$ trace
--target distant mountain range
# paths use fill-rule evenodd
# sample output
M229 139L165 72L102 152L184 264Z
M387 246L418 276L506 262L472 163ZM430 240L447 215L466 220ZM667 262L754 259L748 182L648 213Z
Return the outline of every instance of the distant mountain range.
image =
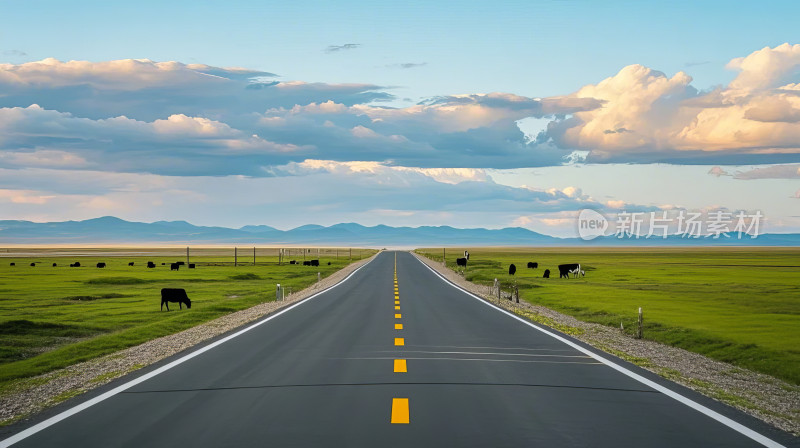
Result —
M640 239L620 239L612 236L586 241L576 238L557 238L517 227L498 229L473 228L465 229L444 226L394 227L382 225L368 227L353 223L345 223L329 226L307 225L284 231L265 225L249 225L236 229L221 227L196 226L184 221L130 222L114 217L103 217L89 220L42 223L12 220L0 221L0 244L21 244L52 245L173 243L178 244L251 244L270 245L313 244L330 246L383 247L497 246L505 245L536 246L700 246L708 245L743 246L800 246L800 234L764 234L755 239L730 237L689 239L679 237Z

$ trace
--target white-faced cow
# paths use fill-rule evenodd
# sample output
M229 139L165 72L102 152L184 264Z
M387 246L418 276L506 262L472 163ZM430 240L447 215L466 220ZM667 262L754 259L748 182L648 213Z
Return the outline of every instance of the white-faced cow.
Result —
M468 261L469 259L469 253L466 249L464 252L464 259L465 257Z
M558 278L570 278L570 274L574 273L576 271L580 271L580 264L563 264L558 266L560 277Z
M175 303L175 302L179 303L179 308L182 309L182 304L187 304L187 309L191 309L191 301L188 297L186 293L185 289L175 288L162 288L161 291L161 310L163 310L165 303L169 312L169 308L168 303L171 302Z

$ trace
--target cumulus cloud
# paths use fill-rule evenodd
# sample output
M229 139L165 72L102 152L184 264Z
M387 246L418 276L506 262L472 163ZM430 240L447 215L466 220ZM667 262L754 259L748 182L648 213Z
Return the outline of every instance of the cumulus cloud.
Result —
M307 150L296 145L276 143L231 127L227 124L205 118L176 115L150 122L134 120L123 116L99 120L76 117L71 114L44 109L36 104L25 108L0 108L0 166L17 167L47 167L56 168L101 167L106 170L182 174L246 174L245 168L249 163L251 172L258 173L258 166L252 163L260 159L268 163L275 158L286 158L286 154Z
M707 173L716 177L726 176L730 176L730 174L719 166L715 166L709 170Z
M505 227L521 215L536 219L539 215L578 210L590 206L603 210L604 206L579 193L579 189L552 190L511 187L497 184L481 170L424 168L392 166L376 162L339 162L327 160L308 160L273 167L274 175L270 177L217 176L168 176L152 174L114 174L100 171L29 168L25 169L0 169L0 199L6 216L25 217L43 220L82 219L98 216L103 210L110 210L121 218L142 220L181 219L199 223L228 224L218 221L222 217L238 224L264 222L283 227L308 223L309 219L322 224L341 222L344 218L377 224L391 216L393 225L426 223L439 225ZM214 209L213 217L206 212Z
M800 149L800 45L783 44L777 47L758 50L745 57L732 60L727 67L740 72L728 86L709 92L698 92L691 84L692 78L683 71L671 76L640 65L627 66L615 75L596 84L585 86L567 97L578 99L596 99L603 105L590 110L576 112L570 117L553 121L548 127L547 134L559 147L588 150L588 162L626 161L631 162L666 161L676 163L707 163L717 161L740 163L763 163L797 160Z
M737 172L734 176L735 179L749 180L756 179L800 179L800 164L786 164L755 168L750 170Z
M53 58L21 64L0 64L0 107L26 107L32 104L38 104L47 109L69 112L82 117L99 119L124 115L135 119L151 121L177 114L234 120L240 115L263 111L270 107L286 107L330 100L349 105L393 98L379 86L355 83L335 84L275 81L275 73L234 67L223 68L199 64L185 64L177 62L157 62L145 59L130 59L100 62L76 61L61 62Z

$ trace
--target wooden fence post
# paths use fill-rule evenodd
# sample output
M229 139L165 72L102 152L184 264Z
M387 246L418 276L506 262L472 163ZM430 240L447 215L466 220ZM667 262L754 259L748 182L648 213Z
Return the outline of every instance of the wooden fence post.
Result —
M188 246L186 248L186 262L187 266L189 265L190 261L190 250Z
M235 267L238 266L238 249L236 246L234 249L234 265Z

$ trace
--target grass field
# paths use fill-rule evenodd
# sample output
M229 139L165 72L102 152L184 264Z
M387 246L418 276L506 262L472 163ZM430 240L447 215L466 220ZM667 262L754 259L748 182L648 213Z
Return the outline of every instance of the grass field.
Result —
M33 376L142 343L148 340L174 333L232 312L275 299L276 282L297 291L314 283L318 272L325 277L349 264L350 251L327 249L320 255L320 267L284 264L280 267L274 249L268 254L257 254L257 264L253 266L252 249L240 251L239 266L233 266L233 250L209 249L192 251L191 262L198 264L195 270L182 265L179 271L170 271L169 262L185 261L185 251L149 249L35 250L3 249L0 258L0 391L4 390L13 380ZM160 311L160 289L165 287L185 288L192 301L192 309L179 311L178 304L171 304L172 312ZM373 255L373 250L353 250L353 261ZM285 260L303 260L302 252L298 250ZM146 269L147 260L156 262L157 268ZM82 268L68 268L73 261L80 261ZM108 263L104 270L94 267L101 261ZM305 255L307 259L317 258L315 250Z
M783 379L800 385L800 248L704 248L690 249L544 248L540 249L498 248L493 249L471 249L465 278L475 283L489 285L496 277L505 286L516 282L522 299L589 321L620 328L620 322L633 335L638 307L644 307L644 337L682 348ZM580 263L586 274L585 278L559 279L557 264ZM416 250L432 259L442 261L442 248ZM454 269L456 256L463 256L463 249L448 249L447 265ZM510 263L516 264L517 272L513 278L507 274ZM527 261L539 262L539 269L526 269ZM551 269L551 279L542 279L543 269Z

